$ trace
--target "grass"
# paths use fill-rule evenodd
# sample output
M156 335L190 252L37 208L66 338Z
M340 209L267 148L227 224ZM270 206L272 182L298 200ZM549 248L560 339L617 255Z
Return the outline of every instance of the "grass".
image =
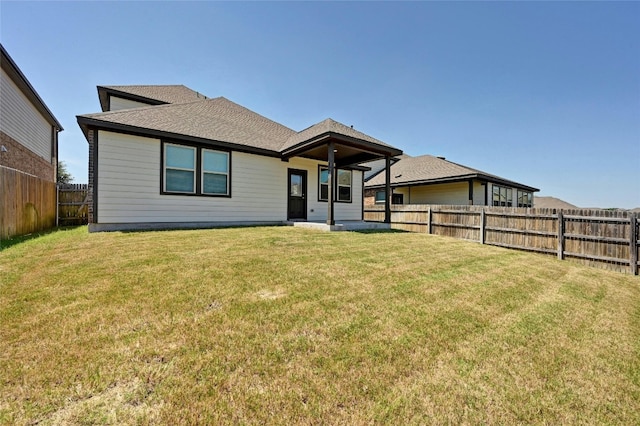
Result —
M88 234L85 228L60 231L10 244L0 252L0 424L443 424L640 424L640 278L559 261L553 258L423 234L399 233L320 233L294 227Z

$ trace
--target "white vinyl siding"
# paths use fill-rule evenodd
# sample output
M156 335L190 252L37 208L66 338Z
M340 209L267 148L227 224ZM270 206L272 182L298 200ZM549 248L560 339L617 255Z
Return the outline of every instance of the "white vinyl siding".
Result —
M286 220L287 199L285 190L287 181L286 166L280 159L234 152L232 181L233 193L231 198L201 197L160 194L160 177L161 169L160 140L100 131L98 139L98 223L177 222L201 222L278 221Z
M318 201L319 195L318 193L319 187L318 183L319 173L318 161L301 158L293 158L287 163L289 168L306 170L308 171L307 182L307 221L325 222L328 215L328 203L325 201ZM362 186L363 172L354 170L352 173L352 203L338 202L334 202L334 216L336 221L345 220L362 220L362 199L363 201ZM235 161L233 175L235 176ZM326 165L326 161L319 164Z
M162 170L161 141L157 139L99 131L98 136L98 223L218 222L285 221L287 217L287 168L307 170L308 211L307 216L309 221L325 221L327 216L327 202L317 202L318 161L296 158L284 163L278 158L274 158L237 152L232 152L231 197L201 197L185 195L161 195L160 174ZM335 203L335 220L361 220L362 172L353 170L352 203Z
M130 100L114 96L110 96L109 101L110 99L110 111L115 111L119 110L135 108L144 107L150 106L150 104Z
M0 129L9 136L37 155L41 157L51 164L55 162L52 151L52 126L38 111L6 73L2 69L0 80Z

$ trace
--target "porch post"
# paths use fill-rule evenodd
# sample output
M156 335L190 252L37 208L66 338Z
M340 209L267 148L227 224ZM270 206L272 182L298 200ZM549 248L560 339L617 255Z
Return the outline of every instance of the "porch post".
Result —
M326 224L329 225L335 225L334 212L334 148L334 143L332 140L328 145L328 210L328 214Z
M386 179L385 188L385 216L384 223L391 223L391 205L390 207L392 201L390 181L391 175L390 169L391 163L390 159L391 157L387 155L385 158L385 181Z

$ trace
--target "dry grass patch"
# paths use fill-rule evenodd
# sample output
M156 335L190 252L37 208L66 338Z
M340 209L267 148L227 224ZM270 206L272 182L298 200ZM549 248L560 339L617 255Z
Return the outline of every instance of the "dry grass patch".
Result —
M291 424L557 423L640 424L640 279L539 256L422 234L398 233L322 233L294 228L248 228L193 231L87 234L85 229L56 232L4 248L0 256L0 423L13 424Z

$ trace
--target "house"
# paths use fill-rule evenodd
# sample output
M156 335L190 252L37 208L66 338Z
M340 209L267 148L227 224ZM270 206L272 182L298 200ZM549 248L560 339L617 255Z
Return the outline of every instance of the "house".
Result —
M1 59L0 64L1 69L0 84L0 165L9 168L38 177L46 181L55 182L56 178L58 151L58 133L64 129L54 116L2 45L0 44Z
M534 195L539 189L508 180L494 175L449 161L444 158L427 155L415 157L404 155L390 161L389 184L391 188L392 204L430 204L499 206L514 207L533 207ZM367 164L371 169L365 181L365 205L384 204L386 180L384 165L379 160Z
M31 233L51 228L56 225L57 207L57 193L56 188L58 153L58 134L63 128L3 46L0 43L0 239Z
M76 116L89 144L89 189L92 199L89 211L89 231L111 230L208 227L226 225L281 224L290 221L312 221L335 225L336 221L363 220L363 163L381 158L388 162L403 151L329 118L301 131L293 130L222 97L208 98L184 86L98 86L98 94L103 112Z

